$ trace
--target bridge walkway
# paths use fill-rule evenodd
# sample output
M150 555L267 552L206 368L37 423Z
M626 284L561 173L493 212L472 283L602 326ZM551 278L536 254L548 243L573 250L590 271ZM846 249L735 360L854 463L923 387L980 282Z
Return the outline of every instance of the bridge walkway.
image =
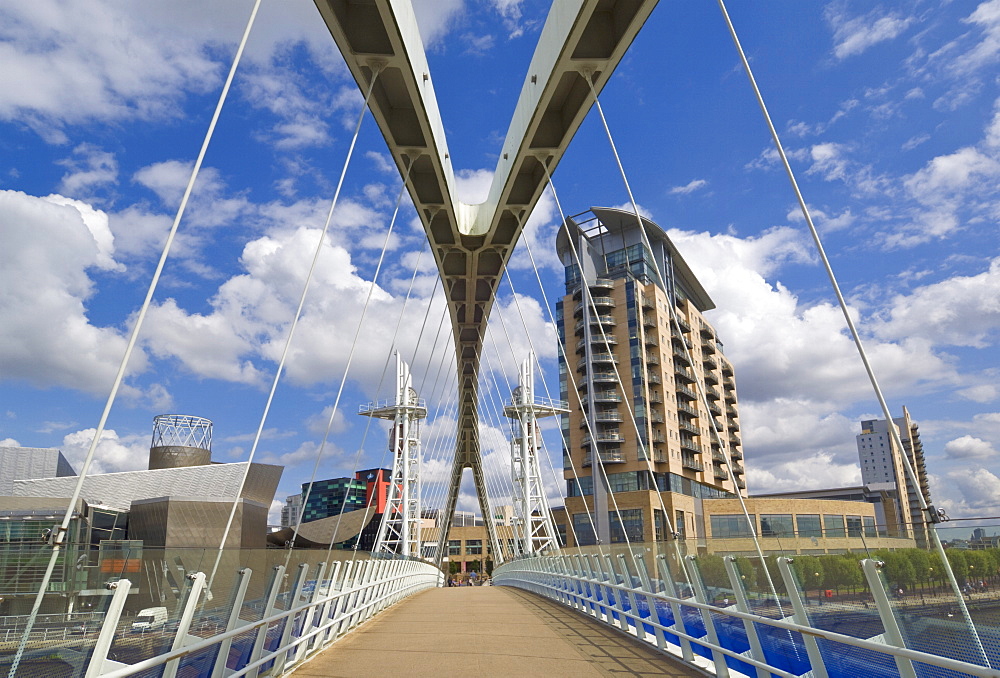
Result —
M658 676L681 677L704 675L590 618L545 599L517 589L485 586L430 589L415 595L383 613L295 670L296 678L352 677L381 673L383 668L400 677L472 676L482 678L505 676L557 678L563 676L586 678L602 676L635 677Z

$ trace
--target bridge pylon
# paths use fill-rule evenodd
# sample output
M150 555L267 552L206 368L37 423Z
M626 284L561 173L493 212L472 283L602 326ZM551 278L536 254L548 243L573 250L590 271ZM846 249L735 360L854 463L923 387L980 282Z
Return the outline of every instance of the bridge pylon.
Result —
M412 387L412 378L408 364L396 353L396 390L393 400L384 403L374 402L362 408L361 415L394 421L389 444L394 456L387 501L372 553L387 553L417 557L421 557L421 527L420 478L421 456L419 420L427 417L427 408Z
M504 415L512 420L511 456L515 506L515 516L518 522L518 535L523 553L541 552L558 548L559 543L545 495L538 458L541 442L537 421L539 417L553 416L570 412L565 403L536 399L534 395L533 351L521 365L519 377L519 385L512 393L511 404L504 408Z

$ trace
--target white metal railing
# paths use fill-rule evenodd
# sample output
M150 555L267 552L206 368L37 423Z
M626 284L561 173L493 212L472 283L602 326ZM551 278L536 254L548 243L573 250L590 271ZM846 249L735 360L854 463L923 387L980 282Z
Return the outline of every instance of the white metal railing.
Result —
M189 588L169 651L131 664L124 664L108 658L117 638L126 632L119 622L132 584L127 580L118 581L102 628L84 678L122 678L163 666L162 678L176 678L180 669L195 670L197 675L207 678L228 678L278 676L289 673L302 662L399 600L423 590L443 585L444 575L439 569L423 561L399 559L372 559L354 562L334 562L329 576L325 576L326 562L313 567L299 564L291 589L280 595L285 574L284 565L273 567L258 620L250 622L240 618L252 572L249 567L238 571L224 632L206 637L192 635L193 624L200 607L204 605L206 581L204 573L198 572L187 575ZM280 597L285 597L286 610L276 609Z
M776 560L791 606L790 615L777 619L753 613L735 559L732 555L725 558L725 567L735 602L723 608L710 602L693 555L681 559L689 584L676 583L664 555L634 553L630 568L626 554L580 553L527 557L504 563L493 572L493 584L516 587L541 595L605 623L619 631L655 646L663 652L717 676L735 675L827 678L833 675L879 675L871 664L858 663L846 673L828 670L827 664L835 647L842 645L880 654L894 664L892 675L915 678L933 666L963 675L998 678L1000 670L907 648L879 573L881 562L869 559L860 562L885 632L873 638L854 637L811 626L787 557ZM762 625L788 632L787 650L796 645L808 663L807 671L796 674L769 662L761 639ZM749 650L738 652L722 646L717 627L725 619L741 624ZM654 559L660 578L650 577L647 559ZM750 672L743 673L732 665L741 662ZM818 640L826 643L822 652Z

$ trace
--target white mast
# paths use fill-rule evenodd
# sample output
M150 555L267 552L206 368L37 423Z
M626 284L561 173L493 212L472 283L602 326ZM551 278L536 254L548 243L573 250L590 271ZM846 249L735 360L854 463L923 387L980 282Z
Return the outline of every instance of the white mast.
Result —
M538 431L537 418L565 413L569 411L565 403L543 400L536 402L534 396L533 352L522 364L519 377L519 387L514 390L510 405L504 408L504 415L513 419L511 447L513 482L515 493L515 512L520 528L519 536L524 554L559 548L559 544L545 495L538 459L541 440Z
M396 391L393 402L372 403L362 409L360 414L394 421L390 443L394 458L386 506L380 523L378 535L372 553L392 553L405 556L421 557L420 458L419 420L427 417L426 407L413 388L409 367L396 351Z

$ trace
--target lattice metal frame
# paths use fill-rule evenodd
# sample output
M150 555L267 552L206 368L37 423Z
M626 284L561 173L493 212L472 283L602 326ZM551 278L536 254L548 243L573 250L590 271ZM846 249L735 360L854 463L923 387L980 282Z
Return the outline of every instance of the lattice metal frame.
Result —
M151 447L187 446L202 449L211 452L213 423L210 419L190 415L168 414L154 416Z

